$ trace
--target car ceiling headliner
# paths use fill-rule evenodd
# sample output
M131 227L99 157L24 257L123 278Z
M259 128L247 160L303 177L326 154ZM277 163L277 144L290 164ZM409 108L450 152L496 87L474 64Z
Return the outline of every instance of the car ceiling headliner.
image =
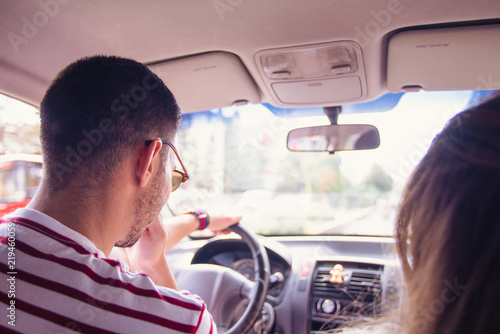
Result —
M388 34L405 27L446 23L496 19L500 17L500 0L467 1L463 0L364 0L322 0L308 1L286 0L192 0L176 1L154 0L144 1L124 0L120 1L72 0L9 1L1 0L0 5L0 23L2 34L0 41L0 92L37 106L50 82L60 69L80 57L97 54L114 54L135 59L146 64L187 55L220 50L238 55L260 88L263 102L270 100L254 60L255 52L264 49L345 40L357 40L359 31L367 32L367 23L372 22L377 33L363 49L368 88L367 100L372 99L386 92L385 61ZM26 42L18 46L18 53L12 46L7 34L14 33L22 36L22 28L26 21L33 22L33 15L42 10L40 3L57 3L57 11ZM390 6L398 6L399 12L381 21L377 21L376 15Z

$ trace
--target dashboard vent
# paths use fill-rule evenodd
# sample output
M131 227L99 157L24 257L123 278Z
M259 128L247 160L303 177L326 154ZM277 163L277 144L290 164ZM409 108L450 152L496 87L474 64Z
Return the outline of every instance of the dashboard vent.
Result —
M315 269L311 287L312 291L309 303L309 333L326 333L330 329L336 328L350 321L350 319L363 320L368 320L382 314L381 310L382 292L382 277L384 270L384 265L375 264L343 261L342 262L324 261L318 261ZM330 272L336 264L342 265L344 272L344 282L341 284L330 283L331 276Z
M326 293L330 295L340 295L344 293L344 291L336 285L330 282L331 273L330 273L331 267L320 266L317 270L313 283L313 292Z
M367 302L372 302L381 299L381 278L383 270L383 266L372 265L368 268L358 263L343 263L346 275L344 285L330 283L331 276L330 271L335 264L328 262L318 263L312 285L313 294L323 295L331 297L342 298Z
M349 294L356 300L360 300L368 302L372 302L380 298L381 298L381 274L376 272L370 272L366 271L362 272L355 272L353 271L351 276L350 283L348 289Z

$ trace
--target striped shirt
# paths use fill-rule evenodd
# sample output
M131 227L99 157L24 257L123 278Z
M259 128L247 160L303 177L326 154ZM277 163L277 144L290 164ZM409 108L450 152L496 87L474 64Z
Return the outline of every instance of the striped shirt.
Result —
M196 296L155 285L147 275L129 271L125 263L105 258L104 254L87 238L37 210L19 209L0 220L0 309L0 333L7 333L209 333L216 333L215 325L203 301Z

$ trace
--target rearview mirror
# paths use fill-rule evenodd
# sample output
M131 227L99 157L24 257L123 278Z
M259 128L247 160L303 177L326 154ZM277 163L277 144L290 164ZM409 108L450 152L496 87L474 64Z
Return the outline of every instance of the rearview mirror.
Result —
M291 130L288 135L287 142L287 146L290 151L330 152L352 150L364 150L377 148L380 144L380 136L377 128L371 125L359 124L344 124L340 125L336 124L335 125L308 127Z

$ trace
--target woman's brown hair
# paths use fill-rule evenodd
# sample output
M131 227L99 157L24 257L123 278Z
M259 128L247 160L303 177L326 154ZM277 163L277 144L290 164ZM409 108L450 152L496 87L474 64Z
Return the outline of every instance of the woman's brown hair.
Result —
M416 168L406 187L399 210L396 225L397 246L408 287L408 297L403 324L408 333L500 333L500 95L496 95L481 104L456 115L435 139L428 152Z

